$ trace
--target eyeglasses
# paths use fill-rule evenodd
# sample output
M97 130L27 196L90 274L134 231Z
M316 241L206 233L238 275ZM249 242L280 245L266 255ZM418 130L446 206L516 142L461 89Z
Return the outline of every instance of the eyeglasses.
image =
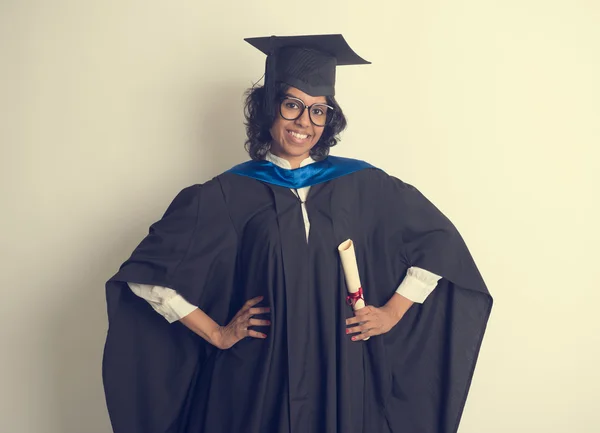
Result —
M316 126L324 127L332 120L334 112L334 108L324 103L316 103L310 106L306 106L302 100L298 98L286 96L281 100L280 109L280 113L283 118L287 120L295 120L302 116L305 110L308 109L309 117L312 123Z

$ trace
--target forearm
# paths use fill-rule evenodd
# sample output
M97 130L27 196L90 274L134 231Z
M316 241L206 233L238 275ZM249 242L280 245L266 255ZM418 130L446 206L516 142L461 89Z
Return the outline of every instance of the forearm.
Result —
M211 344L217 347L220 347L220 326L205 313L200 309L198 308L179 320L179 321L193 332Z
M398 322L414 303L414 302L396 292L385 305L381 308L385 310L391 314Z

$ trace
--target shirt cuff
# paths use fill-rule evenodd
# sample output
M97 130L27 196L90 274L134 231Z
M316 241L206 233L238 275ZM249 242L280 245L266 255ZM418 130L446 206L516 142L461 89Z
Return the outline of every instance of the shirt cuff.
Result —
M180 295L176 293L168 299L163 302L163 311L165 312L164 317L171 323L175 322L181 319L190 314L190 313L195 310L199 308L189 303Z
M148 302L155 311L161 315L170 323L175 322L186 316L199 307L197 307L189 303L173 289L165 287L133 283L128 283L128 285L133 292L135 294Z
M435 288L441 277L423 269L416 267L412 267L408 269L407 274L398 288L395 292L415 303L423 303Z

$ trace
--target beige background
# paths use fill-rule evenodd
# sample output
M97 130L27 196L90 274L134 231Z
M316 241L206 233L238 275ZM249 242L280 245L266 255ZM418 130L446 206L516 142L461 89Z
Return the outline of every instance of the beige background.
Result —
M274 34L343 33L357 51L374 65L339 69L337 92L351 124L334 154L364 159L419 187L454 221L466 239L496 300L461 427L460 433L597 433L600 429L599 221L600 102L600 2L589 0L340 1L80 1L0 1L0 177L1 198L0 431L14 433L108 433L110 429L101 389L100 362L106 327L103 285L181 188L207 179L243 160L242 91L261 76L265 59L243 42L242 37Z

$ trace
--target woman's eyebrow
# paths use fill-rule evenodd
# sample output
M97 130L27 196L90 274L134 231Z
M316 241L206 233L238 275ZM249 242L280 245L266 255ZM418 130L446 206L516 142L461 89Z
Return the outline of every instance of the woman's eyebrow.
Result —
M285 93L283 97L287 97L301 101L306 107L307 105L305 101L304 101L300 98L289 93ZM328 104L327 101L323 101L325 102L317 102L314 104L319 105L326 105Z

